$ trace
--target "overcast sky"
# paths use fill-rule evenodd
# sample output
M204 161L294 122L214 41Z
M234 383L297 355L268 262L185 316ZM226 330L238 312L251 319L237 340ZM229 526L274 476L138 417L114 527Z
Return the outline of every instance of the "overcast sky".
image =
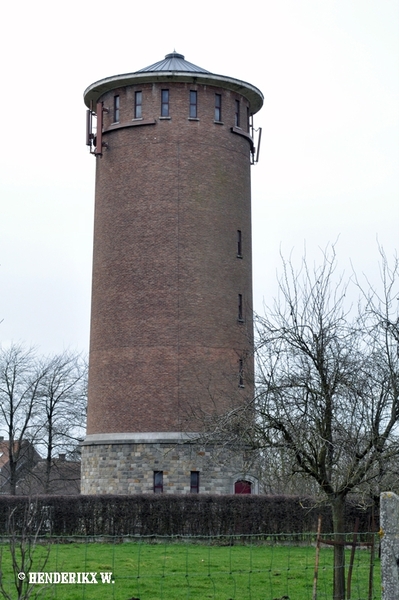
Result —
M45 355L67 349L88 351L89 331L95 160L85 147L85 110L82 93L89 84L104 77L137 70L162 59L174 49L189 61L215 73L241 79L257 86L265 96L264 108L256 115L255 126L263 128L260 163L252 168L253 238L255 310L261 311L263 299L269 301L274 292L280 252L301 256L305 242L309 256L338 238L339 263L348 271L350 258L359 272L376 273L377 238L389 255L398 247L399 221L399 126L399 3L395 0L267 0L242 3L204 1L200 3L176 2L84 2L71 0L67 3L24 0L7 4L2 8L1 75L0 199L0 341L4 346L14 341L37 346Z

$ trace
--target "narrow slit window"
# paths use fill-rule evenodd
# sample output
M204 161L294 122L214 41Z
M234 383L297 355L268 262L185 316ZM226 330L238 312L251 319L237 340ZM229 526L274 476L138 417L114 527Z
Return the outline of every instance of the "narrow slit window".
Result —
M242 358L240 358L239 361L239 387L244 387L244 371L243 373L244 367L244 363Z
M197 91L190 91L189 100L190 98L189 111L189 117L192 118L197 118Z
M237 230L237 256L238 258L242 258L242 234L241 230Z
M154 489L154 493L163 493L163 471L154 471L154 483L153 487Z
M244 322L243 315L243 298L242 294L238 294L238 321L240 322Z
M241 101L237 100L235 102L235 125L236 127L240 127L240 102Z
M114 121L115 123L119 122L120 118L120 97L119 95L115 95L114 98Z
M222 107L222 98L221 94L215 94L215 121L220 122L222 119L222 111L221 113Z
M199 471L191 471L190 476L190 493L199 493Z
M135 101L134 114L134 118L139 119L137 118L142 118L142 91L136 91L135 94Z
M161 117L169 117L169 89L165 89L161 91Z
M250 130L250 115L249 108L248 106L246 110L247 112L247 131L249 134Z

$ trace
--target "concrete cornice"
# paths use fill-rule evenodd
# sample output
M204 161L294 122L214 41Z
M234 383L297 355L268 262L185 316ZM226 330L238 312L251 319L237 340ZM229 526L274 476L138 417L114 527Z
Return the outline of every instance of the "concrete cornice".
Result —
M200 437L200 433L166 432L134 432L130 433L113 433L95 434L87 435L83 442L80 442L82 446L112 444L125 444L129 443L136 444L141 444L145 443L152 444L156 443L175 444L179 444L192 441L196 441Z

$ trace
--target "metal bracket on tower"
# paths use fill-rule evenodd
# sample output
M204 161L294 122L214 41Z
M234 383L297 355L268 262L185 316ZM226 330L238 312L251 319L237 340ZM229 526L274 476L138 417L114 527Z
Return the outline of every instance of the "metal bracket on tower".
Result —
M251 153L251 164L257 164L259 160L260 147L261 141L262 128L255 129L253 125L253 115L251 115L250 120L250 126L251 136L253 140L253 150ZM256 138L256 144L255 141L255 136Z
M109 112L109 109L104 107L102 102L98 102L95 111L93 109L93 104L91 103L90 107L87 111L86 124L86 143L90 148L90 153L96 156L102 156L102 151L103 147L107 147L107 144L102 140L103 126L103 112ZM95 134L93 130L93 117L97 117L97 124Z

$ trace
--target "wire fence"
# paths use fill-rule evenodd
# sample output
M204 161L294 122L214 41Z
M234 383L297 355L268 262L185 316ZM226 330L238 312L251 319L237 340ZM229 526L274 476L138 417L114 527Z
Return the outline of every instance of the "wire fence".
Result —
M1 588L3 597L11 599L34 598L76 600L178 600L182 599L251 600L331 600L333 581L333 535L306 534L194 537L127 536L109 537L41 537L36 540L21 537L1 538ZM345 543L347 599L368 600L381 598L380 567L378 547L379 538L375 533L349 534L340 542Z

